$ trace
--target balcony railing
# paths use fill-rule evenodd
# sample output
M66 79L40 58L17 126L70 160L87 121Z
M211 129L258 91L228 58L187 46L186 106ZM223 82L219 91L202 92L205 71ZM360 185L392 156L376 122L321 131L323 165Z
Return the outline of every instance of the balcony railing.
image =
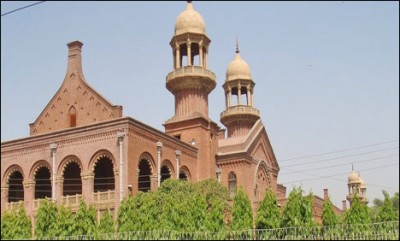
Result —
M238 105L239 106L234 106L230 107L223 112L221 114L221 119L225 117L230 115L241 114L251 114L259 116L260 115L260 111L252 106Z
M185 66L171 72L167 75L166 80L167 82L171 80L172 79L179 77L194 75L198 75L211 78L211 79L215 81L216 80L216 76L212 71L208 70L203 67L199 66Z
M35 199L33 203L33 209L36 210L40 207L41 203L46 199Z
M6 210L11 210L19 208L20 204L24 205L24 201L19 201L17 202L7 202L6 205Z
M115 191L113 190L110 190L102 192L97 192L93 193L93 199L95 203L113 202L115 199Z
M62 204L66 205L67 206L78 206L81 199L82 201L83 197L82 194L75 194L77 195L73 195L69 196L71 195L63 196L62 199Z

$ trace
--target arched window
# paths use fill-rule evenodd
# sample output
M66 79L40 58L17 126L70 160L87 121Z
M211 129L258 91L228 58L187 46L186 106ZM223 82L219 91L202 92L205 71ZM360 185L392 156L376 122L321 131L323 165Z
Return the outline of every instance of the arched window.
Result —
M48 167L42 166L37 171L35 175L35 199L42 199L48 197L50 198L52 194L52 187L50 177L51 176L50 171Z
M63 196L70 195L82 194L81 170L79 164L75 162L71 162L66 165L66 166L64 170L63 177L64 177L63 186Z
M70 127L75 127L76 125L76 110L74 106L71 106L70 110L69 108L69 119Z
M186 167L188 166L182 166L180 169L179 176L179 180L184 180L188 181L190 178L190 173L188 168Z
M236 174L234 172L230 172L228 176L228 187L230 196L232 197L236 194L237 186L237 181Z
M146 159L141 159L139 165L138 191L146 192L150 190L151 188L151 178L152 172L150 164L148 160Z
M113 163L111 159L105 156L103 156L96 162L94 170L94 192L102 192L115 189L115 181L113 169Z
M22 173L20 171L16 170L10 175L9 180L8 202L14 202L23 201L24 199L23 177Z
M161 179L160 181L161 183L167 179L171 178L171 170L167 167L169 166L165 166L165 165L161 167Z

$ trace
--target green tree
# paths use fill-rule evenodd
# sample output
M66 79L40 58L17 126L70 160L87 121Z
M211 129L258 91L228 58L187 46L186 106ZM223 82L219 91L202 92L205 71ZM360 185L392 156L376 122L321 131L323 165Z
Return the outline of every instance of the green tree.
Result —
M333 205L330 199L329 199L325 201L323 205L322 222L323 226L334 226L338 224L339 224L339 217L335 214L334 210Z
M378 222L377 217L378 214L384 205L384 200L377 198L376 197L373 201L373 205L374 206L370 207L370 216L372 221L374 222ZM399 218L399 209L398 211L399 203L399 192L396 192L391 198L386 190L382 190L382 192L386 200L386 196L388 196L393 208L395 219L398 220Z
M369 211L368 207L364 204L360 202L359 196L355 193L353 197L351 202L351 206L346 212L344 216L345 231L347 236L353 238L362 235L365 237L369 234L371 230L369 224L371 224L371 220L369 215Z
M309 236L314 235L316 223L313 218L313 213L312 202L313 196L311 192L305 197L302 196L303 190L299 187L294 187L289 196L286 204L283 211L281 225L282 228L289 227L291 228L287 230L285 238L290 238L295 239L299 238L298 235L300 235L300 238L306 238Z
M7 211L1 215L1 239L13 239L13 236L11 232L12 231L13 217L11 211Z
M220 232L226 230L227 225L225 221L227 219L226 215L230 212L229 197L229 193L226 187L222 186L217 180L213 179L206 179L195 184L196 192L200 194L205 198L207 205L205 212L205 230L212 232Z
M85 202L81 199L79 208L74 218L74 225L72 229L73 231L72 236L92 236L92 237L96 235L96 214L95 210L93 206L88 207Z
M20 204L20 206L12 211L8 211L3 214L1 218L1 239L30 239L32 236L32 226L30 218L26 214L23 204Z
M105 234L108 234L115 233L115 225L113 217L110 211L107 210L103 215L98 224L97 231L97 238L100 239L104 239L107 237L103 235Z
M232 221L231 226L232 230L248 230L253 228L253 216L251 203L247 195L243 190L242 188L239 188L234 198L234 203L232 211Z
M271 190L269 188L266 192L265 196L260 205L257 212L256 223L256 228L259 229L274 229L279 228L281 216L276 197L275 193Z
M394 211L393 208L393 204L389 196L389 194L384 192L384 196L385 196L384 202L381 208L379 208L377 219L378 222L394 221L396 220L396 216Z
M64 238L72 235L75 233L74 228L76 227L74 219L74 217L70 208L68 207L63 206L59 206L58 209L57 219L56 226L54 233L55 237L60 238Z
M35 234L38 239L48 238L52 238L57 236L58 211L57 206L55 203L46 198L46 199L42 201L39 207L36 217Z
M282 228L289 227L298 227L302 225L301 209L302 203L302 189L300 188L294 187L290 193L282 214L281 226Z
M341 230L338 225L339 223L339 216L335 214L333 205L330 199L326 200L325 200L323 205L322 222L323 227L322 228L324 237L329 239L334 237L335 235L339 235L341 231Z

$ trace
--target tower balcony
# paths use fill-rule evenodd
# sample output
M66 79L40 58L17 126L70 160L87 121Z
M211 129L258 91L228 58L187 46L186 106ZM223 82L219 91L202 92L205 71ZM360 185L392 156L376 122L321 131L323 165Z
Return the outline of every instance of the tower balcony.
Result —
M257 109L251 106L243 105L239 105L235 106L232 106L228 108L223 112L221 113L220 117L221 121L230 119L231 117L235 119L240 118L240 116L242 116L246 119L258 119L260 116L260 111Z
M200 89L204 90L208 94L215 88L216 84L216 75L212 71L208 70L201 66L184 66L173 71L169 73L166 77L166 85L167 89L173 93L180 90L185 89Z

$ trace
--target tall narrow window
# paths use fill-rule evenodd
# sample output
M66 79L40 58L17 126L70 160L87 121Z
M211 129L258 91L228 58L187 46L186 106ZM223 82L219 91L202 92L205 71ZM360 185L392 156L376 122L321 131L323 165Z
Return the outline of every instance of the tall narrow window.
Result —
M74 106L72 106L69 111L69 119L70 127L75 127L76 125L76 110Z
M232 197L236 194L237 186L237 180L236 176L234 172L230 172L228 176L228 185L230 196Z

